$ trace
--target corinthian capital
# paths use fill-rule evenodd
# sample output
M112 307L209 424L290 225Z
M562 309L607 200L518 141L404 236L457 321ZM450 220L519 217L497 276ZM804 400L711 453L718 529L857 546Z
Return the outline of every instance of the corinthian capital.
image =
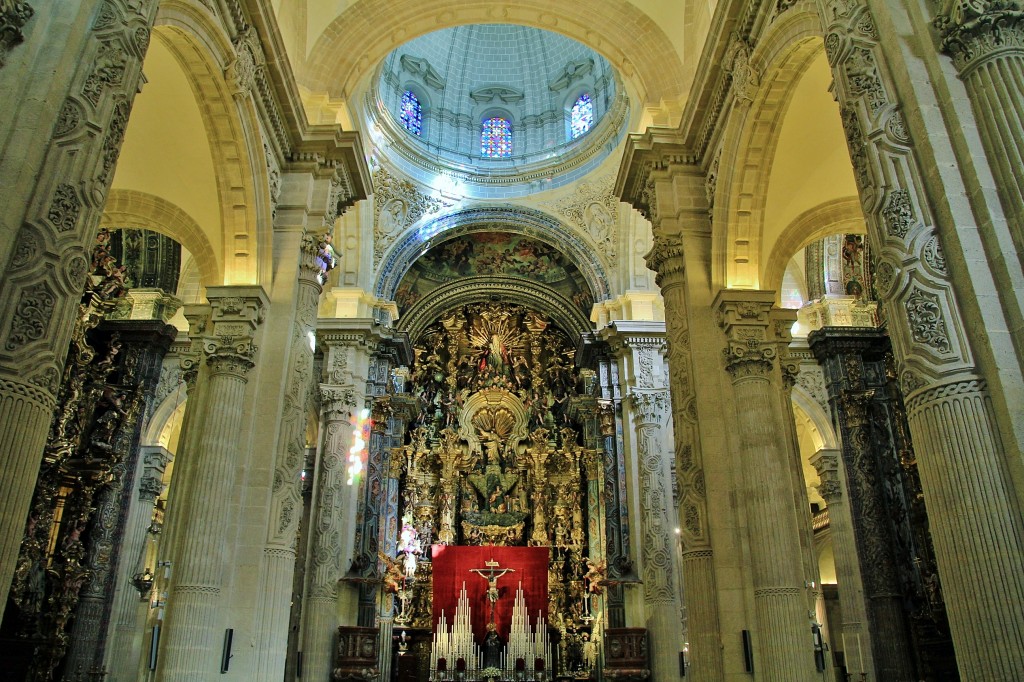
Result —
M679 239L655 234L652 249L644 257L648 268L657 274L656 279L660 286L663 279L672 275L683 273L685 264L682 245Z
M942 50L950 55L961 74L994 55L1009 51L1021 52L1024 47L1024 13L1020 0L946 0L934 21L940 36Z
M661 422L670 409L669 393L667 389L634 389L630 395L630 401L638 424L656 424Z
M13 47L24 40L22 29L34 13L33 8L26 2L19 0L0 0L0 66L2 68L7 52Z
M791 340L790 329L795 319L795 312L774 308L775 292L765 291L722 290L719 294L714 305L717 310L719 324L725 333L727 344L724 351L726 368L735 379L754 376L767 376L774 368L781 351Z
M204 326L203 348L208 364L214 372L223 372L244 376L254 365L253 359L256 349L253 340L257 329L264 319L267 299L261 287L225 287L208 287L207 294L212 312L209 324Z

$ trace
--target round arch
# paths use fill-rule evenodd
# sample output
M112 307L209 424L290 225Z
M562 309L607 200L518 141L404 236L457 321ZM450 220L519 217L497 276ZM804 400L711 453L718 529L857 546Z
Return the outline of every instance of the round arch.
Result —
M803 412L815 428L822 439L822 448L829 449L837 449L840 445L830 415L810 393L807 389L797 383L792 390L792 402L794 406Z
M173 238L183 245L192 255L199 269L202 286L212 286L222 281L222 275L217 255L206 234L195 220L185 211L176 205L160 197L140 191L124 189L113 189L109 192L102 214L100 226L111 228L127 228L152 230Z
M392 300L402 278L417 259L430 248L453 237L472 233L498 231L529 236L554 246L567 256L580 271L592 293L595 303L607 299L610 294L606 270L593 249L571 230L556 219L542 212L527 208L506 206L470 209L454 213L423 223L420 227L409 230L384 256L373 294L381 299Z
M316 63L309 61L298 70L301 83L312 90L328 92L331 97L342 98L350 96L360 81L366 77L387 54L409 40L434 30L474 23L498 23L517 24L557 32L589 46L609 60L624 78L635 84L641 101L656 106L679 97L687 83L686 73L673 45L657 23L630 4L613 0L597 0L587 3L550 3L545 0L520 0L513 6L482 2L463 3L450 0L357 0L325 27L307 54L317 55Z
M733 169L731 173L722 173L717 181L714 205L714 222L727 226L713 235L713 250L718 256L713 281L724 288L762 288L760 254L765 202L769 178L783 119L799 81L814 59L824 51L819 17L814 12L804 11L785 17L757 44L751 58L752 67L762 75L761 84L750 106L735 106L725 127L718 165L719 169Z
M258 283L269 278L272 216L268 173L258 119L251 98L235 98L223 74L236 57L234 47L220 25L203 8L178 0L166 0L161 3L153 33L172 53L181 65L198 103L214 161L221 216L222 242L219 262L220 284Z
M764 274L761 280L766 289L774 289L778 294L789 261L795 253L807 245L819 239L838 233L866 233L866 225L859 199L855 197L843 197L824 202L802 213L787 226L776 241L765 265Z
M547 316L562 329L572 334L581 335L593 331L590 322L580 309L549 289L538 283L520 278L495 276L478 276L462 278L445 284L431 291L431 295L415 305L399 320L398 329L408 333L413 343L427 327L449 309L467 304L494 300L499 297L505 301L533 309Z

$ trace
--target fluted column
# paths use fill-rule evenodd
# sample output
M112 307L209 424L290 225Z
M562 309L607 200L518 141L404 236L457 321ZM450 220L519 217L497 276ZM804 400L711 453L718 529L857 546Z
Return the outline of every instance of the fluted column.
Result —
M1024 6L1017 0L999 2L991 0L945 0L934 22L939 32L941 49L950 56L965 87L972 106L987 160L995 177L995 187L1015 238L1018 251L1024 252L1024 164Z
M296 535L303 508L301 473L304 463L306 420L306 398L313 383L313 349L308 339L314 332L319 299L322 289L319 279L321 271L317 263L317 237L307 233L301 238L294 315L287 351L288 360L286 386L274 462L274 473L266 540L259 571L255 624L256 632L256 679L281 679L284 674L296 552Z
M959 260L964 244L955 224L939 235L936 214L925 191L934 184L919 165L919 155L912 147L872 12L892 13L898 5L818 0L827 33L825 44L854 171L873 243L879 245L875 284L884 305L903 391L960 674L970 680L1012 680L1024 667L1024 532L1020 504L1010 471L1019 468L1019 442L1003 444L1003 434L1014 434L1020 412L1014 399L1016 386L1000 385L994 395L984 374L1002 362L992 356L993 348L1004 348L1002 338L967 333L978 320L995 320L1000 304L975 308L971 322L964 317L943 249L952 247ZM980 59L961 64L970 89L983 87L983 79L1005 71L1010 81L990 84L992 94L1007 93L1015 84L1018 3L985 2L948 2L941 27L947 51ZM1006 164L1018 164L1020 138L990 144L994 155L1006 155ZM964 285L958 291L976 291L970 275L959 262L954 272ZM1009 178L1003 196L1018 196L1020 178ZM1007 102L984 116L1010 114L1018 104ZM981 249L973 238L989 239L983 229L968 236L967 247ZM1004 294L979 281L981 292L993 299ZM1006 360L1008 377L1020 376L1016 361ZM1004 410L997 411L995 403L1007 398ZM978 358L990 358L985 368ZM1004 161L989 158L996 167Z
M0 257L4 274L0 283L0 409L0 527L0 616L4 610L72 331L88 269L87 248L93 241L136 92L156 10L157 0L105 0L111 12L99 12L100 0L66 3L50 0L4 3L0 13L0 60L10 57L0 72L0 91L22 93L21 97L10 97L0 116L3 148L17 151L0 158L0 181L3 197L0 208ZM23 34L26 42L8 56L7 51Z
M186 508L178 508L186 518L168 600L167 622L157 679L178 682L196 682L212 678L217 673L221 639L220 596L230 556L230 502L243 455L239 445L247 376L254 363L256 351L252 339L260 322L266 299L261 289L250 287L211 287L206 291L212 307L211 334L205 339L204 348L209 373L204 387L206 410L205 422L195 444L193 489Z
M845 486L839 465L840 451L823 449L818 451L810 460L820 479L817 490L827 504L837 580L842 607L842 622L840 627L835 629L845 657L847 671L858 674L862 671L874 671L874 663L868 628L868 616L862 577L858 557L852 512L843 492Z
M789 467L794 457L783 420L779 393L782 389L777 359L777 344L787 339L788 328L795 319L795 311L772 310L774 292L724 290L719 294L716 307L727 339L726 367L731 377L737 408L743 499L747 509L755 612L755 674L761 679L783 682L814 679L817 675L813 664L804 573L801 558L800 535Z
M130 504L122 544L123 560L119 569L119 581L122 587L116 595L111 617L111 631L105 659L109 682L132 682L137 679L140 658L143 651L144 626L152 595L148 593L140 595L130 581L135 574L154 567L144 565L147 536L156 500L163 489L163 477L167 464L174 458L170 452L159 446L142 447L141 454L143 465L136 487L137 494Z

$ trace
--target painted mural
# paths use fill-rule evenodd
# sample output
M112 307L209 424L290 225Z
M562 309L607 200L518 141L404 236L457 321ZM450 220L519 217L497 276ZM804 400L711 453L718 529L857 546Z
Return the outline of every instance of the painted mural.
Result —
M465 277L495 275L529 279L546 285L571 301L589 317L594 301L581 273L562 253L550 245L531 237L501 232L483 232L460 236L436 245L415 262L396 289L395 300L401 312L409 309L440 285Z

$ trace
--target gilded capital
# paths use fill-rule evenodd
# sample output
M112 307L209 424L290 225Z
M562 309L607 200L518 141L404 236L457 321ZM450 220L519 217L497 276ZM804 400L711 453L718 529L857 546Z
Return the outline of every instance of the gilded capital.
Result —
M1024 11L1019 0L946 0L933 22L939 33L941 49L952 57L955 65L962 75L990 57L1007 52L1021 52L1024 48Z

